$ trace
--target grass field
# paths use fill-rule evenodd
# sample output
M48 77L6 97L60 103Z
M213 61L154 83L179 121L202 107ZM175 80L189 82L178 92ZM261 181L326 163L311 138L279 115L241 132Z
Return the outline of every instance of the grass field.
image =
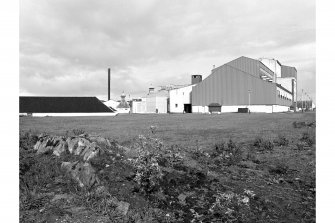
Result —
M20 172L20 187L28 188L20 192L20 222L65 222L59 220L67 218L66 222L96 222L103 216L107 222L315 222L315 125L305 125L316 121L315 113L302 113L255 114L240 114L234 113L215 115L196 114L136 115L120 115L113 117L20 117ZM116 141L131 151L138 149L139 134L147 137L144 145L145 156L133 156L133 153L104 157L97 161L98 166L110 166L98 171L100 179L106 179L103 184L108 190L108 196L96 197L92 191L77 190L60 171L60 163L69 157L57 158L46 155L37 155L32 148L36 141L36 135L43 133L61 136L73 134L73 129L82 130L91 135L97 134ZM111 196L130 204L129 214L116 219L112 208L105 203ZM83 219L83 211L78 215L68 212L68 205L85 209L94 220ZM51 202L57 197L65 194L73 199L66 204ZM142 161L134 166L129 165L128 158L134 158ZM134 176L134 172L144 174L140 185ZM156 138L161 139L164 146L156 151ZM149 183L155 183L155 191L145 191ZM158 167L164 170L161 175L149 168ZM297 128L293 122L303 122L304 126ZM59 221L49 221L50 216ZM150 126L156 127L153 134ZM157 164L157 160L166 161ZM113 147L112 151L120 152Z
M254 139L257 135L270 138L277 137L278 134L283 134L290 138L294 138L301 134L301 130L293 128L292 123L295 121L303 121L310 122L315 121L315 113L304 113L252 114L246 114L229 113L220 115L190 114L177 114L141 115L137 114L127 115L120 115L113 117L43 117L39 118L29 117L20 117L20 130L39 133L44 132L50 134L61 135L72 129L82 129L91 134L97 134L114 139L122 143L125 143L140 134L148 134L152 125L157 127L156 135L167 143L193 147L198 144L202 146L207 145L218 140L225 140L231 138L239 142L247 142Z

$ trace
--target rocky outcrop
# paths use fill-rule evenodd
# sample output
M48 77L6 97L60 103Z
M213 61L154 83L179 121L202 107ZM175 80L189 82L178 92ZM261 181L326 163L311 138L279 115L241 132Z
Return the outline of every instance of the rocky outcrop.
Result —
M77 181L80 187L85 187L88 189L92 188L94 185L98 185L100 181L99 180L96 174L96 170L92 167L90 163L77 161L75 162L63 162L61 168L65 170L68 174L70 174L73 179Z
M59 156L67 151L71 154L81 157L84 162L88 161L93 158L99 155L103 154L110 149L112 145L109 140L100 136L80 135L81 136L67 137L68 138L56 136L40 135L37 142L34 147L35 150L37 150L37 154L45 154L52 153L57 156Z
M60 156L65 153L72 155L74 156L76 161L72 162L62 162L61 168L68 174L76 181L77 181L80 187L89 189L96 185L99 185L100 182L95 170L89 161L98 156L102 155L106 153L111 153L112 145L109 140L100 136L92 136L84 134L78 136L64 137L41 134L38 138L38 140L34 147L37 154L51 154L59 157Z

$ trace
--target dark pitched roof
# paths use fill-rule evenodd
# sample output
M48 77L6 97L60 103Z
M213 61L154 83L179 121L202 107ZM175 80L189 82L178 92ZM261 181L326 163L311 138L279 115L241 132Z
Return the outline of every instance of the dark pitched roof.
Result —
M21 96L19 99L19 112L22 113L92 113L109 112L113 112L111 110L95 97L39 97Z

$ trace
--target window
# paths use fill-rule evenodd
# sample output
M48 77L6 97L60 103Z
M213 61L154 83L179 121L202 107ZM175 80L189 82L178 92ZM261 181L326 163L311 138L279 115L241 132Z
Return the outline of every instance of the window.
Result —
M178 104L175 104L175 108L179 107L178 106Z

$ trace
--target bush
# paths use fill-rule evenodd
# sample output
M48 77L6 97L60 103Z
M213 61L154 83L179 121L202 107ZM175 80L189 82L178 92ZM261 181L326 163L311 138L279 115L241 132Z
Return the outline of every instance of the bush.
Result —
M38 136L33 134L30 132L20 132L19 145L19 147L25 149L25 150L32 149L38 140Z
M289 145L289 141L285 136L281 135L280 136L279 134L278 139L275 140L275 143L279 146L287 146Z
M315 136L312 136L312 134L308 132L303 132L303 134L300 140L304 142L310 147L314 144L315 144Z
M85 130L83 129L78 129L80 128L76 129L73 129L72 132L75 136L79 136L80 135L85 134Z
M157 190L163 176L162 170L158 163L161 159L160 151L162 151L163 143L157 139L149 138L140 135L139 138L136 149L138 153L138 157L132 161L134 167L136 172L134 179L137 183L139 185L140 191L148 194L153 192Z
M273 142L269 141L271 140L260 138L262 137L257 137L254 141L253 145L258 148L258 149L267 151L268 150L273 150L274 146Z
M222 161L229 165L234 165L238 163L242 160L242 151L240 147L231 139L229 139L229 141L225 144L226 143L221 143L215 144L214 148L215 150L213 155L211 156L216 157L217 157L219 161Z
M295 128L299 128L306 127L306 122L298 122L294 121L293 123L293 127Z

